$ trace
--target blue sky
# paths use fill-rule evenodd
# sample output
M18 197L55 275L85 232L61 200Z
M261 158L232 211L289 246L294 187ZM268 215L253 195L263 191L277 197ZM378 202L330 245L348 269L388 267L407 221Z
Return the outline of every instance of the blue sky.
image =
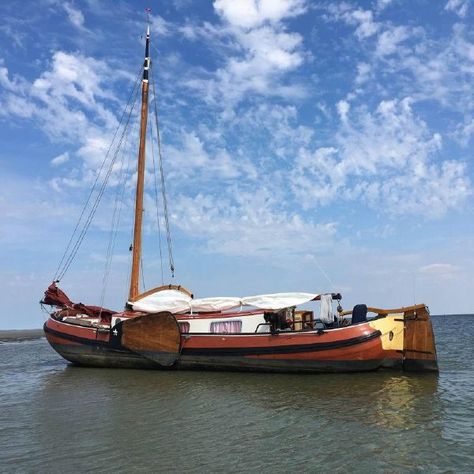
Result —
M87 0L77 1L39 0L1 3L0 52L0 280L5 304L0 316L1 328L39 327L44 319L37 302L52 278L115 129L143 59L144 8L152 7L152 52L157 88L176 272L174 281L165 271L165 280L184 285L200 296L230 296L282 291L342 291L345 308L361 302L386 308L425 301L434 313L473 312L474 272L473 178L474 110L474 6L470 0L380 0L353 2L289 0L243 0L132 2ZM97 304L103 293L104 257L110 232L110 219L121 174L116 170L78 257L60 284L73 300ZM105 293L105 304L120 310L128 293L130 225L137 125L133 126L128 143L123 174L127 191L112 266ZM152 166L148 160L144 272L146 288L162 284L154 220Z

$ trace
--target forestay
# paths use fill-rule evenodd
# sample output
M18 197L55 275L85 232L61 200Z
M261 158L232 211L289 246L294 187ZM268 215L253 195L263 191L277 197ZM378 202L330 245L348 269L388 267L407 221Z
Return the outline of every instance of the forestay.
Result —
M164 311L168 311L174 314L178 313L193 312L216 312L228 310L244 306L249 306L261 309L277 310L289 307L300 305L315 299L319 294L296 292L268 294L245 297L214 297L197 299L193 299L189 296L177 290L165 290L150 294L133 302L128 302L134 310L152 313Z

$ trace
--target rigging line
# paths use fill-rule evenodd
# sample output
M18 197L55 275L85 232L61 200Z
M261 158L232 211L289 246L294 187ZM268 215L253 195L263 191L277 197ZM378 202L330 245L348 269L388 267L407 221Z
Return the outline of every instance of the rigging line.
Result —
M125 284L129 289L131 282L132 258L133 241L134 229L133 224L130 228L129 242L131 242L128 251L128 267L127 265L128 270L125 274ZM139 125L137 122L133 127L133 132L131 132L131 137L136 137L131 144L131 147L136 149L139 146L138 141L139 129ZM134 213L132 210L132 222L133 220Z
M122 156L120 173L118 181L121 186L119 185L117 189L113 214L112 219L111 231L108 244L103 278L101 300L100 306L103 307L113 258L116 240L117 236L123 207L125 190L127 177L127 171L129 168L131 154L126 152L127 150L127 137L125 137L124 144L122 151ZM125 168L125 155L127 155L127 162Z
M159 241L159 250L161 270L161 277L162 285L164 285L164 275L163 264L162 247L161 228L159 212L158 199L158 189L156 171L154 150L153 133L153 124L151 121L150 126L150 139L153 168L154 186L156 217L157 225Z
M121 141L120 140L117 150L112 159L106 174L102 183L95 201L82 230L74 246L62 272L58 278L62 278L65 274L69 268L73 261L86 235L92 221L94 217L99 204L105 191L108 181L113 170L114 165L118 155L118 151L121 145Z
M100 176L107 160L123 121L124 116L126 115L126 111L134 94L136 88L140 80L142 67L140 67L132 89L123 112L113 136L112 140L100 167L86 201L82 209L78 220L72 233L62 257L55 272L54 279L59 281L58 275L65 259L68 254L71 244L78 229L88 205L97 185Z
M320 265L317 260L313 254L313 259L315 263L319 270L323 275L329 283L332 286L329 288L334 289L334 285L331 279Z
M132 104L122 133L106 174L104 178L93 205L90 211L87 219L68 258L65 263L60 275L58 275L58 279L61 279L66 273L74 259L93 219L98 206L106 188L110 175L111 174L126 132L130 122L130 120L136 101L134 100ZM136 89L135 99L139 89Z
M135 102L134 103L130 110L130 112L122 134L113 156L106 174L102 182L96 198L77 240L65 264L61 274L59 276L60 280L65 275L75 257L92 221L106 187L111 174L121 146L124 136L129 124L131 114L133 110Z
M118 205L119 193L120 188L117 188L116 194L114 202L114 208L112 218L110 233L106 252L106 256L104 266L104 273L102 281L102 288L100 302L100 306L101 308L99 316L100 317L102 312L102 308L104 304L107 284L112 260L113 247L116 228L118 229L117 214ZM122 152L121 170L120 168L119 182L121 182L123 178L122 174L125 158L124 160L124 155Z
M114 207L112 215L111 224L111 229L107 248L106 255L106 260L105 271L107 272L111 258L111 253L113 238L115 234L115 230L117 225L117 215L119 200L121 193L121 187L119 186L116 191L114 202ZM124 168L125 156L124 152L122 150L122 158L120 164L119 183L121 183L123 179Z
M157 139L159 164L160 169L161 185L162 197L167 239L169 259L170 268L173 279L175 270L173 255L171 236L169 222L168 209L163 164L159 126L157 107L157 100L156 96L154 75L152 65L150 68L151 74L153 94L154 110L156 126Z
M122 194L120 204L119 220L121 215L124 204L127 181L127 172L130 168L131 160L131 153L127 153L127 163L124 174L124 179L122 189ZM118 228L117 226L117 230L118 232ZM115 246L115 241L114 244Z
M126 273L126 277L125 281L127 287L130 287L131 281L132 258L132 254L133 244L130 244L128 255L128 272ZM132 226L130 231L130 235L129 240L131 243L133 240L133 226Z

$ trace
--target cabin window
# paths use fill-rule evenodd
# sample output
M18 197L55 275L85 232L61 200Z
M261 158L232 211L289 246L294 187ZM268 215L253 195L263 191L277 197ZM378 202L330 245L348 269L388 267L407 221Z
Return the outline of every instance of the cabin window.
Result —
M236 333L240 333L242 329L242 320L234 320L232 321L226 321L212 322L210 328L211 333L229 334Z
M178 323L179 325L180 331L182 334L185 333L189 333L190 331L190 323L188 322L180 322Z

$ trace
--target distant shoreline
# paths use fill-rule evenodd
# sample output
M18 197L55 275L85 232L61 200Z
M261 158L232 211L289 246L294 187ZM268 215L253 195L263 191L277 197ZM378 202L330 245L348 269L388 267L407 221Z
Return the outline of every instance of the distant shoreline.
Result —
M0 341L7 342L15 341L30 340L40 338L44 336L43 329L26 329L24 330L0 330Z
M474 316L474 314L473 313L469 313L459 314L454 313L452 314L432 314L429 316L434 317L455 316L463 316L461 317L468 316Z

